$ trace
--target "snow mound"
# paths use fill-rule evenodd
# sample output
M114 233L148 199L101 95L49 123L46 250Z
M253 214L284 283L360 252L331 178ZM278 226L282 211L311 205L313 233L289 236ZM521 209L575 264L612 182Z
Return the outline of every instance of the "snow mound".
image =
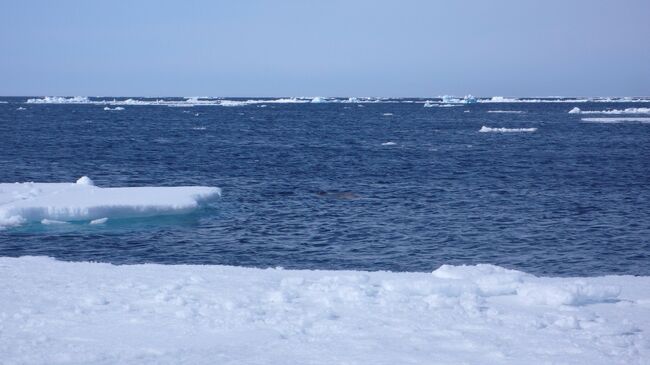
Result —
M77 180L75 184L86 185L94 186L94 182L88 177L87 176L83 176Z
M527 132L533 132L537 131L537 128L491 128L493 127L482 126L482 127L479 131L479 132L484 133L494 132L499 133L508 133Z
M146 364L213 363L244 364L406 364L643 364L650 356L646 335L650 329L650 277L544 278L492 265L460 266L444 265L431 273L410 273L260 269L223 266L177 265L121 265L63 262L43 257L0 258L0 316L3 334L0 351L4 363Z
M186 213L197 208L202 204L220 197L221 189L214 187L193 186L187 187L141 187L103 188L94 186L92 180L85 176L74 183L0 183L0 228L18 225L27 222L40 222L44 224L54 224L60 222L142 217Z

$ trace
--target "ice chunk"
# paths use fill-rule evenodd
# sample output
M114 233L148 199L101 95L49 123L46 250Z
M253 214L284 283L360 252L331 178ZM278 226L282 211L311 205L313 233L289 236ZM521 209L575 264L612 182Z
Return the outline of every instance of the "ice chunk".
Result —
M109 219L105 217L103 218L95 219L90 221L89 224L94 225L105 224L108 220Z
M525 113L525 111L509 110L490 110L486 112L488 113L507 114L521 114Z
M596 117L597 118L583 118L580 120L584 122L597 123L606 123L604 124L617 123L631 122L642 123L650 123L650 117L604 117L600 118Z
M67 222L63 221L54 220L50 219L42 219L41 222L41 224L46 225L54 225L63 224L67 224Z
M0 183L0 227L18 225L25 222L94 220L105 218L128 218L187 213L220 196L221 191L218 187L195 186L165 187L139 187L105 188L94 186L90 178L82 177L75 183Z
M479 130L479 132L484 133L492 132L503 133L508 133L527 132L533 132L537 131L537 128L494 128L485 126L481 126L483 127Z
M598 111L597 110L591 111L582 111L578 108L573 108L569 113L593 114L617 115L623 115L646 114L650 114L650 108L637 108L615 109L610 109Z

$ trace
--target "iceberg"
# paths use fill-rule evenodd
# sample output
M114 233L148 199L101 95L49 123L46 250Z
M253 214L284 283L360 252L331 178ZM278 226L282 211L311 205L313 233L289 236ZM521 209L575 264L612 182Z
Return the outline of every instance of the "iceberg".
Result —
M0 228L18 225L29 222L41 222L45 224L55 224L59 222L82 221L95 221L95 225L102 219L149 217L151 216L180 214L192 211L204 204L214 200L222 194L218 187L196 186L158 187L130 187L108 188L95 186L91 179L84 176L75 183L0 183Z

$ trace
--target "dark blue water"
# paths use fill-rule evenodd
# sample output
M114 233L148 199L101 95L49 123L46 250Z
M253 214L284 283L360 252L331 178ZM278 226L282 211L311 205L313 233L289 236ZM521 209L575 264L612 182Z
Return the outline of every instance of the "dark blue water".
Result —
M567 113L575 105L587 110L650 106L642 103L545 103L475 104L446 108L425 108L419 103L335 104L276 104L263 108L256 105L236 107L204 106L177 108L162 106L126 106L124 111L108 112L98 105L24 105L25 98L3 98L10 103L0 104L0 181L72 182L86 174L100 186L183 185L207 185L223 187L223 198L206 209L187 216L117 222L101 227L74 226L55 228L30 225L0 232L0 256L47 255L66 260L89 260L119 263L192 263L297 268L429 271L443 264L490 263L538 274L569 275L633 274L650 275L650 124L636 123L604 124L580 122L581 116ZM478 133L483 125L491 127L537 127L535 133ZM487 110L520 110L523 114L496 114ZM381 145L392 140L396 145Z

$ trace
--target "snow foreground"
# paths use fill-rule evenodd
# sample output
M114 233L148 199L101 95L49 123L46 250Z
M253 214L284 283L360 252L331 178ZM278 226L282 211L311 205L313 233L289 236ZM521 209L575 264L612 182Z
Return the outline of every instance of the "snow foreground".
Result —
M532 364L551 363L574 364L643 364L650 360L650 277L615 276L591 278L541 278L491 265L463 266L443 266L431 273L409 273L259 269L222 266L116 265L96 263L69 263L42 257L5 258L0 258L0 319L0 356L4 363L37 364L47 363L76 364L216 364Z
M220 197L221 190L216 187L193 186L189 187L138 187L104 188L94 186L92 180L84 176L74 183L0 183L0 229L29 222L40 222L44 224L59 224L71 221L89 221L93 224L104 223L109 219L118 218L131 218L186 213L196 209L202 204Z

